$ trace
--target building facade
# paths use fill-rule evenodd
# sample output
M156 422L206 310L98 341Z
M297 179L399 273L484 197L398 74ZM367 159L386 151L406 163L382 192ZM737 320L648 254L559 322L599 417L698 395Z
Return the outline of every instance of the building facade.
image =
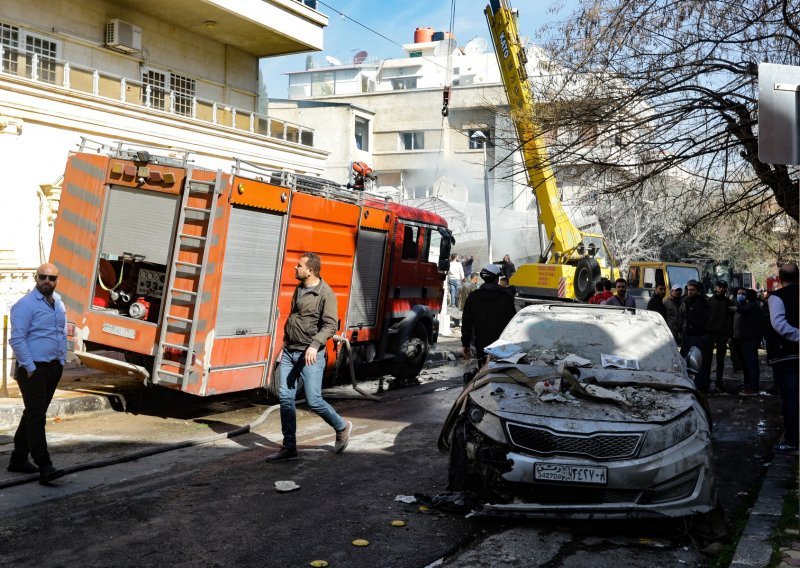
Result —
M80 148L104 151L103 145L125 144L165 154L189 152L192 160L201 167L230 169L235 157L265 167L315 175L323 174L327 153L317 146L313 129L256 112L259 81L258 62L261 57L321 50L327 17L314 9L314 2L271 0L230 3L223 0L37 0L35 10L25 0L4 0L0 8L0 153L4 166L0 175L0 312L4 315L15 300L33 286L33 269L47 259L61 190L61 180L68 153Z

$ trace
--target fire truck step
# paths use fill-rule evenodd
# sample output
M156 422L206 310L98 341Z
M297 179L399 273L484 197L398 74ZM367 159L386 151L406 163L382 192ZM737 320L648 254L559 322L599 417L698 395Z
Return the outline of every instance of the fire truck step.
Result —
M175 288L171 288L170 291L172 292L189 295L194 296L198 296L197 292Z
M177 265L186 266L194 268L201 268L202 266L201 264L185 262L186 261L175 261L176 266Z
M206 237L181 233L180 232L179 237L184 238L196 239L198 240L205 241Z
M188 351L188 348L184 345L182 345L167 343L166 342L162 344L164 347L168 347L184 351Z
M166 375L172 377L178 378L179 379L183 379L183 375L181 374L163 370L158 369L160 370L157 371L158 375ZM177 382L175 381L169 381L172 382Z
M190 192L198 193L196 192L207 193L209 190L214 188L216 184L216 180L208 180L188 179L187 182L187 186Z
M165 317L170 319L179 321L187 323L191 323L194 321L193 320L176 316L168 314L166 314Z
M187 206L183 208L187 211L199 212L204 213L210 213L210 209L195 207Z

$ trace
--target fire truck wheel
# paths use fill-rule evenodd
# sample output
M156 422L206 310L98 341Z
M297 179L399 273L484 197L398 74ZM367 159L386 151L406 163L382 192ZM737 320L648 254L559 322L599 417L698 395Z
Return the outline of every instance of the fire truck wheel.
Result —
M599 264L595 259L586 257L580 260L576 266L573 280L575 297L582 301L586 301L591 297L595 290L595 283L600 280L601 274L601 270Z
M423 368L427 360L429 352L430 346L426 329L423 324L417 324L409 336L401 345L398 354L398 362L394 373L393 374L397 379L404 380L408 380L416 378Z

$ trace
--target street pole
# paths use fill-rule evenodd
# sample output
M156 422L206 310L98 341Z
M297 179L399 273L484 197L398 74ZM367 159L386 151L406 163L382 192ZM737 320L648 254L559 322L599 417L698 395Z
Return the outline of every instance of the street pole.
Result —
M484 189L485 199L486 221L487 234L488 254L488 258L490 263L492 262L493 254L492 242L491 221L490 205L489 186L488 172L487 153L486 143L484 141Z
M2 363L3 367L2 372L2 383L0 383L0 397L4 398L8 398L7 373L7 366L8 360L7 356L8 324L9 319L8 315L3 315L3 334L2 357Z

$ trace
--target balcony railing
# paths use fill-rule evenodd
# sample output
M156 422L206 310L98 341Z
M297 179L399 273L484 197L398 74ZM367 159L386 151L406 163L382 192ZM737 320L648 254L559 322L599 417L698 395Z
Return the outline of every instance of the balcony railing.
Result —
M314 131L309 128L262 114L171 90L161 89L149 84L114 74L31 53L22 52L0 45L0 75L13 75L29 79L34 82L53 85L70 91L90 94L94 96L166 113L178 117L183 117L258 135L313 147Z

